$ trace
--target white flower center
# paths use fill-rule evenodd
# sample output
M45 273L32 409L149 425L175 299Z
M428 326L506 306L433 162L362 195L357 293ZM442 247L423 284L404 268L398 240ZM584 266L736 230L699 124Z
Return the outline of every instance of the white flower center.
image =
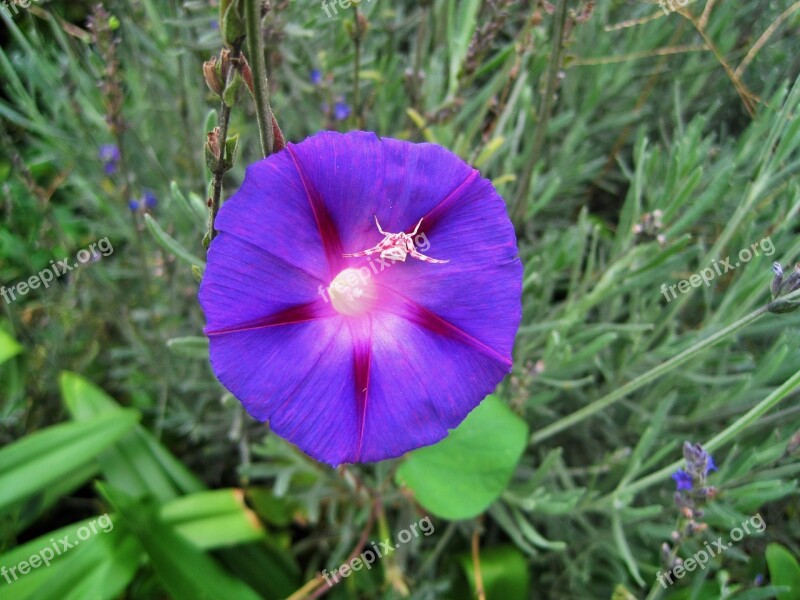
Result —
M332 306L341 314L347 316L359 316L369 311L374 304L377 297L374 284L370 279L371 274L367 266L360 269L352 268L343 269L333 280L328 290L330 295Z

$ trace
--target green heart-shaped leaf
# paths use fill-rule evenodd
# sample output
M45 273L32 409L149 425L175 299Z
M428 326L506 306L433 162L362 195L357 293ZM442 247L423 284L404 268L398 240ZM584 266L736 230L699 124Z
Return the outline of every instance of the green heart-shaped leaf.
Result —
M508 483L527 443L528 431L526 423L516 415L498 398L489 396L446 438L437 444L413 451L397 471L397 482L409 486L419 503L436 516L453 520L471 518L483 512L501 493Z

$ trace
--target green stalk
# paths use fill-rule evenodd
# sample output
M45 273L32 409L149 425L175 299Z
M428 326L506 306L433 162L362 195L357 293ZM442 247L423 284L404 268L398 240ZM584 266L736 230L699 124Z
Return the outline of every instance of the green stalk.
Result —
M563 46L563 39L567 16L567 0L558 0L553 25L553 47L550 59L546 89L542 99L538 116L538 122L532 149L520 182L520 185L510 212L511 219L519 231L524 231L523 224L525 215L526 201L530 189L533 172L541 154L552 109L553 99L558 81L558 73L560 69Z
M360 71L361 49L361 34L360 27L358 6L354 3L354 33L353 37L354 47L354 86L353 101L354 105L353 110L357 128L362 128L360 110Z
M261 3L257 0L244 0L248 56L253 77L253 90L256 107L256 114L259 130L262 153L264 157L268 156L272 153L274 145L274 136L272 126L272 114L269 99L269 92L265 64L263 39L261 31L261 21L259 13L259 7Z

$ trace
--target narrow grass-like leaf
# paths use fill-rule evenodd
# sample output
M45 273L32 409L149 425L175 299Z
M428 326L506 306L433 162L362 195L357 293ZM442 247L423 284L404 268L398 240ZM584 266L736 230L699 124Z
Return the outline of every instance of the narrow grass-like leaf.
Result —
M194 265L201 269L205 270L205 261L197 257L186 249L171 236L162 229L155 220L148 213L144 217L146 226L158 244L164 249L178 258L191 265Z
M174 528L160 517L156 506L148 502L136 501L122 492L107 485L100 485L101 492L119 512L121 520L136 536L149 557L152 567L170 595L177 600L218 600L222 598L235 598L239 600L264 600L244 583L225 571L216 561L178 533Z
M149 432L137 424L117 445L103 453L99 458L106 480L128 493L136 496L149 495L160 500L170 500L181 494L201 490L202 486L198 479L164 450L164 455L169 456L170 466L165 467L164 456L155 453L152 447L160 445ZM74 420L85 421L103 415L118 414L125 411L111 397L84 378L74 373L64 372L59 379L64 402Z
M139 417L138 411L122 410L115 414L105 415L80 423L61 424L34 433L0 450L0 512L14 503L44 489L76 469L96 459L98 455L131 430Z

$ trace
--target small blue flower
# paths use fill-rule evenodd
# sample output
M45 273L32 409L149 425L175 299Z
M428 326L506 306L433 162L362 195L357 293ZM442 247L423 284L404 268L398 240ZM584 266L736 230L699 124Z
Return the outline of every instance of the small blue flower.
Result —
M211 27L212 30L218 30L219 28L219 24L217 20L215 18L211 23L210 27Z
M150 209L154 209L158 204L158 200L152 191L147 190L144 193L142 200L142 202L146 208Z
M676 489L679 491L687 490L691 490L693 486L693 480L691 475L682 469L680 469L671 476L676 483Z
M104 170L106 174L110 175L116 172L117 168L117 164L120 159L120 152L118 147L113 144L104 144L99 148L98 155L99 160L104 163Z
M348 104L342 101L340 101L335 104L334 109L334 116L336 120L341 121L347 119L351 113L351 109Z
M317 69L313 69L310 74L310 79L311 83L315 85L319 85L322 81L322 73Z
M714 462L713 458L710 454L706 453L707 459L707 465L705 471L705 475L708 475L709 470L710 471L718 471L717 467Z
M134 199L131 199L128 204L129 209L134 213L138 211L139 207L140 206L138 201Z
M100 159L104 162L111 162L120 160L120 155L119 150L117 146L113 144L105 144L100 147L98 155Z

